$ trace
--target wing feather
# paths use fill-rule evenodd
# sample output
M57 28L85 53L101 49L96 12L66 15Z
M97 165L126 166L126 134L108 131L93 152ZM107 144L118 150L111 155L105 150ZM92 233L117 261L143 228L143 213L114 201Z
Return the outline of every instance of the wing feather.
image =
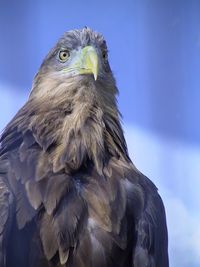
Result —
M163 203L160 197L154 184L145 176L141 175L140 180L141 185L144 191L144 197L145 201L143 210L140 215L136 222L136 237L137 235L136 244L133 254L133 267L169 267L168 258L168 254L167 250L168 246L167 233L166 218Z
M2 267L6 267L6 247L8 239L9 233L9 231L11 224L13 212L13 196L11 192L6 184L4 180L4 178L0 173L0 266ZM1 161L0 164L1 166Z

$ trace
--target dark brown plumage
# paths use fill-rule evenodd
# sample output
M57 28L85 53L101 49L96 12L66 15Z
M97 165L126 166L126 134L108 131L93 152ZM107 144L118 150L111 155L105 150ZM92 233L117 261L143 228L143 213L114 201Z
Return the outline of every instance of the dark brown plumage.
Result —
M116 101L117 90L113 76L108 63L106 43L102 36L88 28L80 30L71 31L64 34L53 49L49 52L33 82L33 86L29 99L8 125L1 136L0 163L0 267L59 267L63 266L84 267L168 267L167 240L167 232L164 208L160 197L154 184L134 167L128 155L126 144L120 122Z

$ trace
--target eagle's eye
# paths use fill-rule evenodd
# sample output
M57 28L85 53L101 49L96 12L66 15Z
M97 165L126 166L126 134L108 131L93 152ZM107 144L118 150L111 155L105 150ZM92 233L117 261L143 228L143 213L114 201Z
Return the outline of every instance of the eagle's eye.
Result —
M61 50L59 53L59 60L62 62L66 62L67 58L68 60L69 55L69 51L67 50Z
M106 62L108 58L108 57L107 53L104 51L103 50L102 55L103 58Z

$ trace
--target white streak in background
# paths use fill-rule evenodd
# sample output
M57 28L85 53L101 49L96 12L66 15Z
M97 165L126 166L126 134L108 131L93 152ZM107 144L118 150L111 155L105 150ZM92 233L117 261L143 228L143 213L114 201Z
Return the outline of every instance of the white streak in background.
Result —
M167 216L169 236L169 242L170 264L171 267L195 267L200 266L200 176L200 147L196 147L183 142L179 142L165 138L131 126L126 125L125 129L125 133L130 155L137 168L150 178L157 186L162 197L165 205Z
M23 92L20 88L16 88L12 87L7 84L4 84L0 83L0 134L7 124L13 117L19 109L20 108L21 108L28 96L28 93Z
M200 147L196 147L188 144L162 138L145 130L136 128L127 124L125 128L125 133L129 149L130 155L138 169L152 179L157 186L165 204L167 216L169 233L169 237L170 267L195 267L200 266L200 176ZM0 132L23 104L27 98L29 94L8 86L0 84Z

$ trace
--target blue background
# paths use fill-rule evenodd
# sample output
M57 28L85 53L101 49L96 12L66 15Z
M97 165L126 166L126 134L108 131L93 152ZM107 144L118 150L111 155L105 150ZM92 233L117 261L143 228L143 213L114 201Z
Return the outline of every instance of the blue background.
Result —
M137 0L83 1L78 0L72 1L65 0L49 1L22 1L0 0L0 130L2 130L28 96L33 78L45 55L64 31L88 26L100 32L105 36L110 52L109 57L112 69L116 78L120 93L118 100L121 111L123 115L124 127L130 154L137 167L152 179L157 185L165 203L168 223L170 243L169 242L170 261L172 267L193 267L200 266L200 199L199 195L200 181L200 129L199 125L200 103L200 1L196 0Z

